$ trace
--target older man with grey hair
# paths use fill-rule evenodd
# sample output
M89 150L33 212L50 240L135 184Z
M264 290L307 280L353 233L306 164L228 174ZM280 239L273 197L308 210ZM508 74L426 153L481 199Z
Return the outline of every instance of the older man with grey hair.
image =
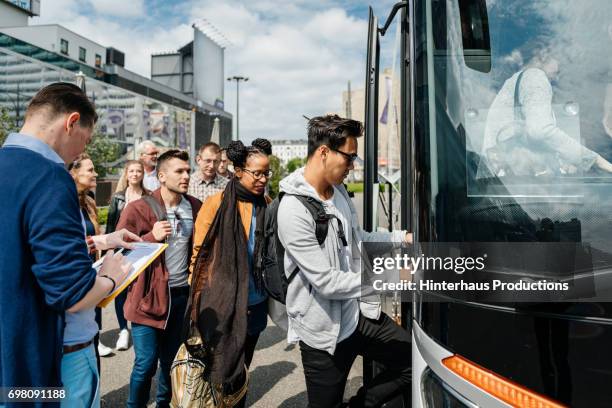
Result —
M144 164L145 172L143 182L144 187L150 191L156 190L160 187L160 183L157 177L156 165L157 163L157 158L159 151L156 145L151 140L145 140L138 145L136 151L139 157L139 160Z

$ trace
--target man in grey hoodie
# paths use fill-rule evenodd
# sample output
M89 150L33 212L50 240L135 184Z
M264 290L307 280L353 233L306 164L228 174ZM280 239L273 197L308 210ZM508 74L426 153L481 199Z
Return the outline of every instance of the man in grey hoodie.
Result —
M308 160L305 167L297 170L280 182L280 190L285 193L278 210L278 236L285 250L284 266L287 276L298 267L299 272L289 285L286 300L288 319L288 342L299 342L310 408L341 407L346 380L350 369L357 355L365 356L383 364L388 370L374 378L367 388L362 387L350 401L348 406L375 407L401 392L410 390L411 374L410 335L382 312L378 297L361 297L361 260L359 243L364 242L389 242L398 247L412 241L412 235L403 231L368 233L360 228L355 208L342 183L350 171L357 156L357 139L364 132L361 123L350 119L342 119L335 114L311 119L308 126ZM327 213L337 216L329 222L328 234L323 244L319 246L315 233L315 222L311 214L295 195L309 196L321 202ZM346 247L339 237L338 232L341 227L345 231Z

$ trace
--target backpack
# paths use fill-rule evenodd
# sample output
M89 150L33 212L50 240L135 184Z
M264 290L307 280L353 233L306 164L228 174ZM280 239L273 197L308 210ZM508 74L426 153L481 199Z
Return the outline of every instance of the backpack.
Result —
M263 252L261 268L264 288L271 298L285 305L287 289L290 283L295 277L300 270L297 266L288 277L285 272L284 265L284 256L285 250L278 237L278 226L277 222L278 210L279 205L285 193L280 193L278 197L269 204L266 210L264 242L265 246ZM342 222L334 215L326 213L322 203L312 197L300 195L293 195L303 204L310 213L315 221L316 225L315 235L320 246L323 244L327 236L329 223L331 219L336 218L339 226L338 237L346 247L347 243Z

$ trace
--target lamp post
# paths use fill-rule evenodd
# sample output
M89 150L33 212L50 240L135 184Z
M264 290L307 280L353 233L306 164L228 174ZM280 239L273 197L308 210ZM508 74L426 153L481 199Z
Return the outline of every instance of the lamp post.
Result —
M234 76L232 77L228 77L227 80L231 82L232 81L236 81L236 91L237 95L236 100L237 100L236 105L236 140L239 140L239 85L241 81L246 82L250 79L248 77L238 76Z

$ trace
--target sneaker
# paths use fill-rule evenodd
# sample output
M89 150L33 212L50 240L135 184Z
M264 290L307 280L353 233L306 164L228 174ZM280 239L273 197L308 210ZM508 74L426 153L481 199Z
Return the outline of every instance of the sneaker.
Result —
M100 342L99 341L98 348L98 352L101 357L106 357L111 355L112 353L113 355L113 350L109 347Z
M129 331L126 329L122 329L119 334L118 341L117 339L116 345L116 349L119 350L127 350L129 345Z

